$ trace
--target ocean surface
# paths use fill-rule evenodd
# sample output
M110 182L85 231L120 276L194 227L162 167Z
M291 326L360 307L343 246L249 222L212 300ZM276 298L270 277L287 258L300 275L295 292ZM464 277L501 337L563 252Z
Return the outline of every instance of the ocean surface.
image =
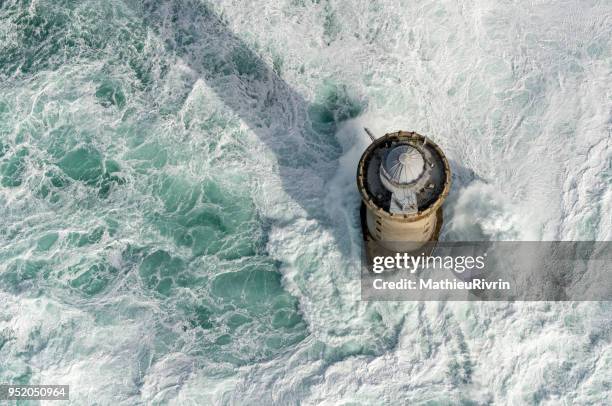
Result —
M452 1L246 0L196 1L0 0L0 383L69 384L72 405L231 404L264 405L490 405L603 405L612 397L612 305L608 302L526 303L362 302L359 287L360 235L355 171L357 162L369 139L362 129L365 125L378 135L400 129L415 130L432 138L447 153L453 172L453 188L445 207L444 240L612 240L612 3L608 1Z

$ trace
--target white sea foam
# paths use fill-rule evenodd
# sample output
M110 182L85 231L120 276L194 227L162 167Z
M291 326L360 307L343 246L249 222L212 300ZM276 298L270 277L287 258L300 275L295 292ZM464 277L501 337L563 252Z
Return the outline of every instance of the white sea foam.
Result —
M319 74L341 77L359 94L366 94L370 105L364 115L341 128L336 135L344 149L336 176L327 184L325 202L328 211L354 247L359 241L355 220L358 197L350 188L354 180L354 169L367 138L360 127L366 125L378 134L399 129L414 129L430 136L445 149L456 173L455 186L445 210L447 238L508 240L609 239L609 198L610 176L609 103L603 93L611 74L601 51L608 45L610 8L577 4L562 8L551 4L517 5L472 3L407 5L334 2L287 11L293 35L283 36L284 24L272 24L277 6L263 4L256 14L221 5L236 32L246 32L244 18L267 29L256 36L267 45L282 39L287 66L308 65L311 77L302 78L291 69L283 76L307 95ZM298 351L281 360L251 369L232 398L253 401L263 394L256 388L275 386L263 399L283 403L301 400L308 404L454 402L471 399L477 403L556 403L566 401L594 404L603 400L605 372L597 358L610 359L609 333L593 348L584 334L599 337L606 330L605 304L355 304L355 274L349 271L350 258L338 262L329 250L330 240L318 237L315 229L292 225L279 228L271 236L271 253L289 265L283 270L287 286L298 296L314 337L335 345L355 342L375 347L380 338L370 314L376 311L398 342L381 344L388 349L376 356L356 355L320 366L306 361L309 356ZM320 21L328 6L339 33L328 46L321 44ZM305 278L302 274L312 272L295 259L305 250L320 261L315 276ZM343 330L344 334L331 337L332 330Z

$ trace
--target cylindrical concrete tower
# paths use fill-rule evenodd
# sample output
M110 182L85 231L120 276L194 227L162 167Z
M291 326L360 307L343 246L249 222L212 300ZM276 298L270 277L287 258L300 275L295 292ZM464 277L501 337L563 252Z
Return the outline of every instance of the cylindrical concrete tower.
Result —
M451 177L449 164L440 148L428 138L414 132L398 131L373 140L360 159L357 174L357 183L362 199L362 226L368 255L372 255L372 245L393 252L408 252L417 250L428 242L437 240L442 224L442 204L449 193Z

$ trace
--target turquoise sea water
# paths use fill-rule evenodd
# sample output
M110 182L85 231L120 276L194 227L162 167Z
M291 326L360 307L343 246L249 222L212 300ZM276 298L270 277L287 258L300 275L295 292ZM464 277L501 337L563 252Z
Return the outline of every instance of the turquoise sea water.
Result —
M456 178L446 209L445 239L611 240L610 43L612 8L607 2L515 3L458 2L242 1L22 1L0 1L0 382L31 384L69 384L73 404L561 404L603 404L609 396L612 356L610 306L605 303L368 303L359 301L358 267L360 243L357 215L359 198L354 185L355 165L367 142L364 124L379 134L399 129L416 130L430 136L447 151Z

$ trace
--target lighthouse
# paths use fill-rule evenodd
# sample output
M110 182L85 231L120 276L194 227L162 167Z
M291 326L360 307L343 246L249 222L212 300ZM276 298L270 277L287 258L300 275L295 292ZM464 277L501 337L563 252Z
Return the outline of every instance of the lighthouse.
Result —
M415 252L426 246L432 247L439 236L443 220L442 205L449 192L451 180L451 174L448 162L441 149L430 139L415 132L398 131L376 138L368 131L372 141L360 159L357 172L357 185L362 198L361 213L361 222L367 256L371 257L383 253L387 255L398 252Z

